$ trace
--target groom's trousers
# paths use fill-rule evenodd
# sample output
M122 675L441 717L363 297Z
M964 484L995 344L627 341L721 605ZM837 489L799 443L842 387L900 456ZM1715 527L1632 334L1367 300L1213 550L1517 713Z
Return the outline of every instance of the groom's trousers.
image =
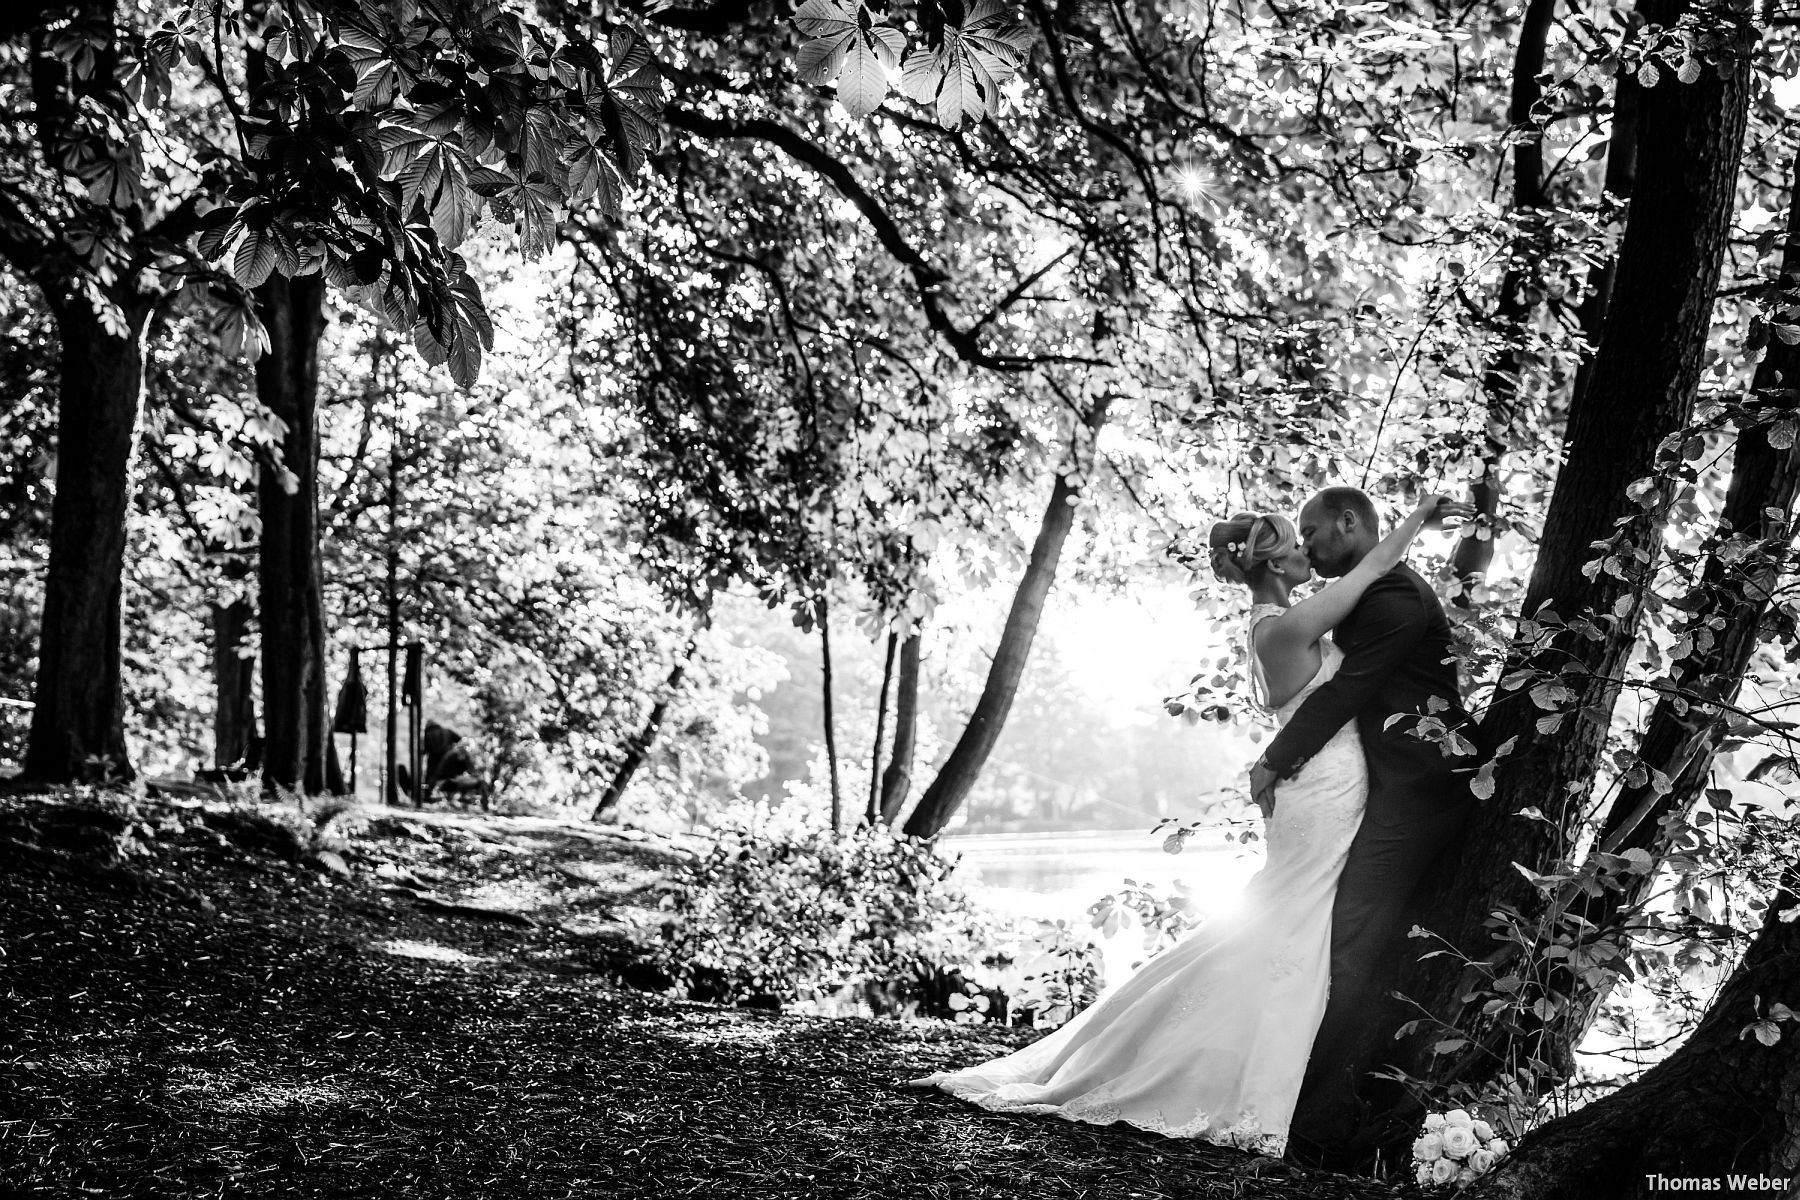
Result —
M1420 817L1388 825L1365 818L1352 844L1333 905L1329 997L1300 1091L1302 1105L1322 1091L1343 1089L1345 1101L1358 1093L1370 1063L1370 1027L1390 1034L1399 1022L1388 1019L1394 1007L1386 992L1403 950L1420 884L1432 866L1462 831L1473 805L1458 800ZM1329 1137L1331 1131L1317 1130L1313 1137ZM1432 947L1418 945L1421 954Z

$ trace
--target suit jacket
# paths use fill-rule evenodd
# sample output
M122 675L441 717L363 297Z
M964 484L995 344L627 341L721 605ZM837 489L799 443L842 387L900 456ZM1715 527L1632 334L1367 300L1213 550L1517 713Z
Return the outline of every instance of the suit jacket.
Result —
M1403 719L1388 727L1390 717L1426 714L1429 697L1441 697L1450 707L1434 714L1480 747L1479 734L1462 703L1447 618L1431 586L1411 568L1402 564L1370 586L1333 635L1345 658L1336 675L1309 695L1262 755L1279 778L1286 778L1313 756L1343 725L1355 719L1369 769L1371 786L1365 818L1381 825L1399 824L1472 799L1468 784L1484 755L1450 757L1445 745L1412 735L1415 720Z

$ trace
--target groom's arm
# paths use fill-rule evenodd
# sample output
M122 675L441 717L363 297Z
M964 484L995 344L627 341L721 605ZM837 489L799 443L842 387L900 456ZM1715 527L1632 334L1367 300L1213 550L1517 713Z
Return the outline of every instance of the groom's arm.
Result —
M1368 589L1356 611L1359 644L1347 656L1334 677L1322 685L1305 700L1264 752L1262 760L1278 779L1287 777L1315 754L1343 726L1358 716L1371 702L1378 691L1417 648L1428 631L1429 615L1416 587L1401 574L1388 575Z

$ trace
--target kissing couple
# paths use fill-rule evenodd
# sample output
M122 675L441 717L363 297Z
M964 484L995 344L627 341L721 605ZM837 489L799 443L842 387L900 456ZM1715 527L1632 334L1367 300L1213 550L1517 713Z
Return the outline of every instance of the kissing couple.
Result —
M1282 727L1250 772L1250 789L1266 821L1266 861L1233 914L1216 916L1112 987L1071 1021L1015 1054L915 1081L994 1110L1045 1114L1096 1124L1123 1123L1171 1137L1195 1138L1277 1157L1287 1153L1295 1108L1305 1098L1354 1097L1369 1084L1368 1029L1398 1027L1383 986L1399 961L1419 883L1462 830L1474 799L1467 782L1482 756L1449 757L1448 746L1412 732L1426 712L1473 741L1475 729L1463 706L1448 622L1433 589L1401 559L1418 532L1470 514L1468 507L1431 494L1385 538L1370 497L1355 488L1329 487L1310 499L1293 522L1279 514L1239 514L1210 528L1210 561L1217 578L1250 592L1243 639L1253 703ZM1332 581L1301 599L1293 592L1316 574Z

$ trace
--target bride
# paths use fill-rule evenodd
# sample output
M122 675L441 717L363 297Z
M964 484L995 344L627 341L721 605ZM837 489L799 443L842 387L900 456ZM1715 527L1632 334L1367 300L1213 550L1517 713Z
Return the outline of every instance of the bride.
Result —
M1096 1124L1121 1122L1156 1133L1282 1155L1311 1045L1327 1000L1332 906L1340 873L1362 817L1369 779L1354 722L1347 725L1277 791L1273 813L1265 811L1267 857L1236 911L1212 919L1107 992L1069 1023L1015 1053L976 1066L914 1080L993 1110L1049 1115ZM1210 530L1211 564L1220 579L1248 587L1252 602L1245 628L1253 702L1283 722L1337 670L1343 658L1328 636L1370 584L1398 564L1417 533L1461 507L1427 495L1412 514L1345 575L1297 603L1290 593L1314 575L1291 522L1278 514L1239 514Z

